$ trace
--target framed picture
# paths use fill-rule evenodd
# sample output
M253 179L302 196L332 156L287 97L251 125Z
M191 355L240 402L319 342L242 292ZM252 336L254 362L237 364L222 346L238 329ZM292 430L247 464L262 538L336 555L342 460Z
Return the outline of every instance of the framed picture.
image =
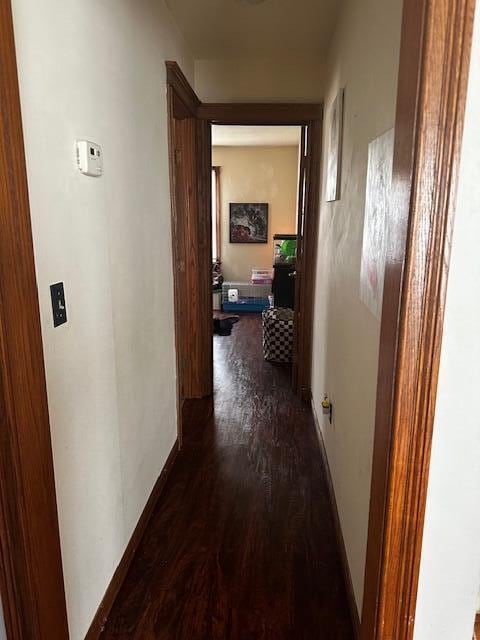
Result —
M342 137L343 139L343 115L344 89L340 89L332 105L330 113L327 159L326 201L332 201L340 199L341 169Z
M230 243L267 243L268 239L268 203L230 203Z
M394 128L369 143L363 240L360 280L360 298L380 322L381 318L386 258L386 242L387 220L390 209L390 199L392 175L394 140Z

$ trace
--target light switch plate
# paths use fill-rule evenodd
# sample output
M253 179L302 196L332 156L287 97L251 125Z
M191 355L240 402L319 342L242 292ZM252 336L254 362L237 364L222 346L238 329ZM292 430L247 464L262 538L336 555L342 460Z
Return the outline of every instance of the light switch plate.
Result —
M53 321L54 327L59 326L67 322L67 316L65 298L63 281L50 286L51 297L53 317Z

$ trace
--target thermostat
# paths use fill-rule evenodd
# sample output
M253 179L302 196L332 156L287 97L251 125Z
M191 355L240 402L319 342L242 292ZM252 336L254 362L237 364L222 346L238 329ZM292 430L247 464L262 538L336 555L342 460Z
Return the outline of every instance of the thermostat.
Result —
M83 174L96 177L101 176L103 172L103 156L101 148L98 144L85 140L78 140L76 143L78 168Z

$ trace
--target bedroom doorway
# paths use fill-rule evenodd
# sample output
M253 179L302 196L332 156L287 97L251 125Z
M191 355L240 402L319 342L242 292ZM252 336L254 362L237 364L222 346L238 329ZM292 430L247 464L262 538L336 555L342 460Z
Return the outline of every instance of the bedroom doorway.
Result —
M280 365L291 374L294 357L294 326L296 281L297 233L303 200L299 200L301 178L302 130L301 126L267 126L212 125L212 286L214 333L221 336L230 335L236 323L244 321L257 331L259 342L258 354L273 365Z
M200 398L203 405L208 405L213 392L212 256L212 200L218 197L212 193L212 164L211 151L212 127L217 125L259 127L294 127L301 132L298 171L300 178L298 192L298 210L295 270L294 334L292 378L294 392L303 399L310 400L311 353L313 304L313 277L304 279L302 274L313 274L315 265L320 170L322 108L321 104L215 104L201 103L176 63L166 62L168 92L170 168L172 191L172 230L177 372L178 432L180 444L184 429L196 412L193 407ZM188 306L184 301L188 291Z

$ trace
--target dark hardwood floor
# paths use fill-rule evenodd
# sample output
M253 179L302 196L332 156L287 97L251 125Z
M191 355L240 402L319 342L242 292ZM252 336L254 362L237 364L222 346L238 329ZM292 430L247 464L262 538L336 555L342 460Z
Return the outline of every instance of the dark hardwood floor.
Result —
M261 351L261 324L259 316L242 315L230 337L214 336L215 380L214 415L209 417L205 402L187 437L102 635L102 640L124 639L141 640L351 640L353 636L324 471L311 411L291 393L289 367L264 363Z

